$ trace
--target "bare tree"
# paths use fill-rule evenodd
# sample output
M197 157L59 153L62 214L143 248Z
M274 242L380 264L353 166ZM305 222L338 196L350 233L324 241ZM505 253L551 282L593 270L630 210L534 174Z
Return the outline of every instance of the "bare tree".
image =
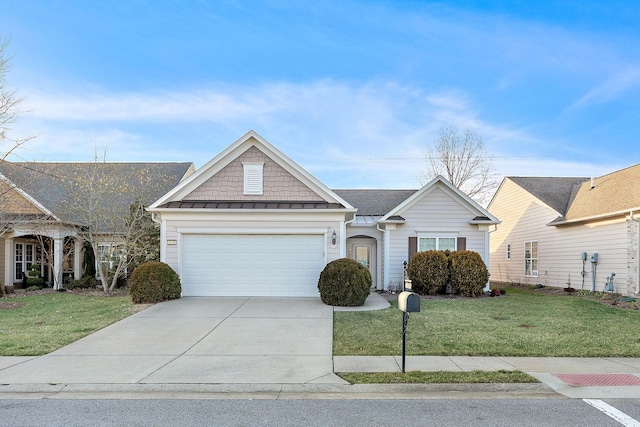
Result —
M9 40L0 38L0 174L2 173L2 164L6 161L7 157L25 143L33 138L32 136L22 138L11 136L11 125L15 122L22 111L20 107L23 99L17 95L17 91L9 89L6 77L9 70L11 57L7 53ZM10 229L15 221L20 220L20 216L24 213L21 209L25 207L23 198L16 192L16 186L4 177L0 175L0 236Z
M23 99L17 95L17 91L9 89L6 76L10 68L9 64L11 57L7 55L6 51L10 40L0 38L0 145L0 162L4 161L9 155L26 142L34 137L18 138L10 135L11 128L10 126L14 123L21 112L20 105Z
M149 213L144 209L144 205L150 203L166 191L158 189L165 187L170 180L151 164L124 164L106 162L106 151L101 159L96 153L93 163L81 163L69 171L64 179L67 190L65 209L71 221L77 221L77 236L90 244L95 257L99 279L105 293L112 292L120 279L125 277L128 265L139 255L136 248L149 234L145 231L152 221Z
M492 164L493 159L486 150L482 137L473 131L468 129L461 135L455 127L441 129L435 145L428 150L426 157L427 168L418 179L422 185L439 175L443 176L459 189L481 205L486 206L499 183L497 176L493 173Z

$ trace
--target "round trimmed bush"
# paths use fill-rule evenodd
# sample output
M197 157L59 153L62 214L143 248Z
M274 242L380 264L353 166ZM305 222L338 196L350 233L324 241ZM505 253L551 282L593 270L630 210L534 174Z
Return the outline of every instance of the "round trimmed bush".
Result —
M450 253L450 281L453 292L461 296L470 297L474 297L482 295L485 286L489 278L489 273L484 262L479 253L472 251L459 251Z
M412 291L421 294L433 295L440 294L445 292L449 275L448 258L446 252L435 250L430 250L417 253L413 255L407 267L407 273L408 277L412 282Z
M335 306L362 306L369 295L372 282L371 274L367 268L354 260L346 258L341 258L328 263L320 274L318 285L321 299L325 304Z
M153 303L180 298L181 294L181 285L180 280L176 272L168 265L162 262L147 262L138 266L133 272L129 281L130 288L129 292L134 303Z

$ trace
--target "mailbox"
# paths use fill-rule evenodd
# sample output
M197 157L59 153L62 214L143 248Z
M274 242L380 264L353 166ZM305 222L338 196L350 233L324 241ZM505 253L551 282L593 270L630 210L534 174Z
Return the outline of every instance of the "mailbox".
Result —
M420 299L419 295L413 292L404 291L399 294L398 299L398 308L402 311L407 313L412 312L420 312Z

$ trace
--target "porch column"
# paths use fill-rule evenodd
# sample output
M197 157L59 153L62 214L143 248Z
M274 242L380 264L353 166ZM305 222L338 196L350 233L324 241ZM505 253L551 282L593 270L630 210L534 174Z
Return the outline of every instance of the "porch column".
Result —
M381 250L384 246L380 237L376 237L376 287L379 291L383 289L383 280L382 276L383 268L382 261L383 255Z
M385 229L383 237L383 249L384 259L383 263L384 267L384 279L383 288L385 291L389 291L391 277L390 272L390 261L389 257L390 251L389 245L390 239L390 232L396 229L395 224L385 224Z
M166 263L167 263L167 250L166 227L166 221L161 219L160 224L160 261ZM152 212L152 219L154 214ZM158 222L155 218L154 221Z
M63 238L59 237L55 237L53 240L53 288L57 290L61 287L62 281L62 273L63 251Z
M13 238L4 237L4 255L5 253L4 262L4 273L3 284L6 286L13 286L13 278L14 262L15 256L13 248Z
M340 233L339 237L340 253L340 258L345 258L347 253L346 246L346 236L347 234L346 229L346 225L345 221L340 221Z
M83 244L79 238L74 238L74 252L73 250L74 256L73 262L74 276L74 280L80 279L82 274L81 267L81 262L83 255L82 251L83 249Z

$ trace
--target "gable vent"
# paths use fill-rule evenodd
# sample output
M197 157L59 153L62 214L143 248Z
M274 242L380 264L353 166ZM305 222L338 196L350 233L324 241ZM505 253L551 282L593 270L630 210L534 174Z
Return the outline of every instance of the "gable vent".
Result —
M243 163L244 173L244 195L263 195L263 163Z

